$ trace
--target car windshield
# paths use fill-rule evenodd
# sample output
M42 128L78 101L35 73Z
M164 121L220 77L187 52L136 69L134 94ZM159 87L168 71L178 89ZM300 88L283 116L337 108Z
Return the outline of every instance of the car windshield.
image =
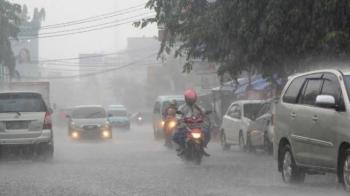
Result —
M74 110L72 116L73 119L91 119L102 118L106 118L106 113L103 108L94 108L90 107L92 108L79 108Z
M45 104L40 95L36 94L3 94L1 95L0 96L0 113L15 112L46 112L46 108Z
M109 110L108 113L109 116L114 117L125 117L127 116L127 112L124 110Z
M171 102L169 101L165 101L163 104L163 111L164 113L166 109L170 106ZM178 107L184 104L186 102L183 100L176 100L177 106Z
M249 104L244 104L244 117L251 119L254 119L259 111L260 111L262 106L263 106L263 103L247 103Z

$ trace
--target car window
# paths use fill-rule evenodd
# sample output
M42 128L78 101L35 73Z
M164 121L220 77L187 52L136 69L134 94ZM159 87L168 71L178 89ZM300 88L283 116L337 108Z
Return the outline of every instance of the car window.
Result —
M263 105L263 103L247 103L249 104L244 104L244 117L251 119L254 119L258 113L261 109Z
M109 116L114 117L123 117L127 116L127 112L124 110L109 110L108 113Z
M304 89L303 92L303 94L300 100L301 105L302 104L309 105L315 105L316 98L320 93L321 87L323 80L321 79L308 79Z
M337 78L334 74L330 74L328 73L323 76L323 78L324 80L322 89L321 94L326 95L330 95L334 96L335 99L338 103L340 98L341 93L340 86L339 82Z
M301 88L305 80L305 77L298 77L293 80L289 86L283 97L283 101L287 103L295 103L297 102L297 98L299 94Z
M265 114L270 112L271 110L271 103L264 103L263 105L257 114L257 117L259 117Z
M45 103L39 94L1 94L0 97L0 113L15 112L46 112L47 110Z
M228 113L229 116L233 118L237 118L237 119L241 118L241 110L239 105L233 105L230 109Z

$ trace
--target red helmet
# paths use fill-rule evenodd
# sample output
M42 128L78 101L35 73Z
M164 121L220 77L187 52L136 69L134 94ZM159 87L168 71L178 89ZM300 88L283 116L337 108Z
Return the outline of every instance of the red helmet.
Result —
M195 90L191 89L190 89L186 91L185 94L184 93L186 103L192 105L197 101L197 94Z

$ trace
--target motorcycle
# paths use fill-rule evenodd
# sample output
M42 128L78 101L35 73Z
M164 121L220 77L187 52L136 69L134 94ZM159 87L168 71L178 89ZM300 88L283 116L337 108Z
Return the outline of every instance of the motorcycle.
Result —
M203 124L204 122L203 117L199 116L193 116L188 118L184 118L183 121L185 125L186 131L186 137L184 149L183 153L181 154L181 158L182 158L187 161L191 161L195 163L196 165L200 165L202 161L202 159L204 155L204 149L205 135L203 129ZM205 113L207 115L211 113L210 111Z
M143 125L144 121L144 119L142 115L137 115L135 119L136 124L140 126Z
M164 126L163 131L164 129L165 146L171 149L173 148L172 137L176 129L177 123L177 119L173 117L168 117L164 122Z

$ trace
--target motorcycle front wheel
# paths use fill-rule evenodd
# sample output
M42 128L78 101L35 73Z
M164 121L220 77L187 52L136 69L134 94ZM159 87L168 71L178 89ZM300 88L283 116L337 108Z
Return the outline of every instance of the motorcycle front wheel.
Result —
M200 165L202 161L203 156L203 152L202 148L200 144L193 144L192 147L192 158L193 162L197 165Z

